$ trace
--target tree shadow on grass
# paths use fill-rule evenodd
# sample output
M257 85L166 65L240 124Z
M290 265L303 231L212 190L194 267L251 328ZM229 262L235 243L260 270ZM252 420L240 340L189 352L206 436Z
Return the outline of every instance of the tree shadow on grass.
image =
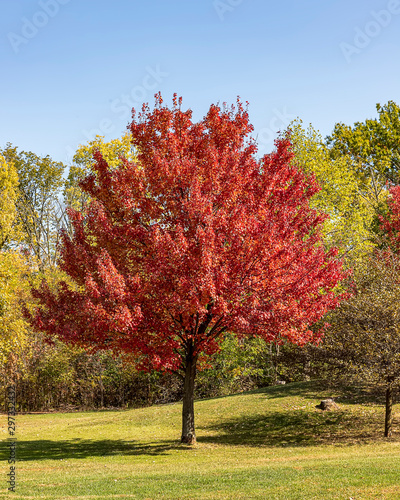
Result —
M280 385L270 386L259 391L269 399L292 397L300 397L308 399L321 399L331 397L335 390L328 386L327 382L321 381L315 381L311 382L296 382L284 385ZM327 393L324 396L323 393Z
M339 382L324 380L316 380L309 382L296 382L283 385L277 385L251 391L247 394L258 394L263 395L268 399L274 399L290 397L300 397L312 400L321 400L333 397L339 403L353 404L382 405L385 401L385 392L386 388L379 386L370 387L366 384L356 383L349 385Z
M325 412L319 411L294 410L285 412L278 411L263 415L243 416L223 421L213 425L198 428L207 432L212 431L210 436L198 436L198 443L209 443L231 445L286 447L287 446L312 446L332 444L339 444L346 445L372 442L382 437L383 422L378 422L369 415L360 415L356 417L348 412L340 410Z
M313 400L319 400L331 397L340 393L341 392L331 388L325 381L313 381L311 382L295 382L283 385L269 386L251 390L227 395L215 396L207 398L201 398L196 400L196 402L210 401L240 397L253 397L258 395L262 398L271 399L293 397L300 397Z
M125 456L146 455L150 456L163 455L167 455L171 451L175 449L185 450L191 449L184 445L180 445L177 441L169 440L158 441L157 443L143 444L139 442L119 440L94 440L87 439L55 440L42 440L24 441L18 440L16 445L18 461L58 460L77 459L84 459L90 457ZM6 446L3 446L1 452L0 459L7 460L9 452Z

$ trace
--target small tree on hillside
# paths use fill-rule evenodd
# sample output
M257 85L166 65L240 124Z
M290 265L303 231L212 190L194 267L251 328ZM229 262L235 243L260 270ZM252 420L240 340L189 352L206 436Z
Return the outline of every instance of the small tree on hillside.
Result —
M202 359L218 350L218 340L227 330L241 336L255 335L271 341L278 336L300 344L320 337L308 327L340 302L334 288L343 277L341 262L337 260L335 250L326 253L322 244L320 227L325 217L310 208L309 200L319 188L313 178L307 178L291 162L290 143L288 139L277 140L276 151L260 160L255 159L256 146L249 136L252 130L247 113L239 101L236 107L226 108L212 105L203 120L193 124L191 110L181 111L181 102L175 98L172 109L163 106L159 94L153 112L145 105L137 120L135 114L130 128L137 161L121 159L119 167L110 167L98 151L94 171L79 184L92 201L83 212L70 210L69 214L74 230L73 237L63 234L60 267L80 286L76 292L62 281L54 294L45 283L34 294L41 304L31 322L35 327L70 343L78 343L94 349L109 348L135 353L140 356L142 369L151 367L180 373L184 379L182 442L195 443L194 408L193 395L196 371Z
M386 392L385 437L392 435L392 419L393 393L400 380L400 210L400 186L390 189L389 208L386 217L381 219L379 247L354 265L353 284L354 288L353 296L334 311L328 314L327 319L331 325L325 336L324 343L313 351L317 358L327 360L338 367L357 374L363 379L373 384L384 384Z
M332 325L325 336L324 342L321 347L317 349L315 354L325 359L348 372L356 374L369 383L376 385L384 385L386 393L386 408L384 436L389 437L392 433L392 411L394 390L400 379L400 260L395 254L382 250L376 250L372 255L357 263L354 269L354 293L350 300L344 302L333 313L329 314L327 320Z

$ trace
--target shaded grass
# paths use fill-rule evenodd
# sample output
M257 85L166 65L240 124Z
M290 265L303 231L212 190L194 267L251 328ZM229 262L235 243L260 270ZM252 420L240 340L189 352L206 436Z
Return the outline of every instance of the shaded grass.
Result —
M195 448L179 444L181 404L120 411L17 416L17 470L18 486L14 498L39 498L59 500L70 498L200 499L251 499L256 498L287 499L400 498L400 438L398 416L396 412L394 437L389 440L382 438L384 409L372 403L369 394L362 389L330 389L320 383L297 383L221 398L198 401L195 406L198 442ZM315 409L320 400L334 396L339 405L338 411L326 412ZM4 479L0 492L0 498L9 498ZM7 458L7 451L3 446L2 458ZM5 416L1 424L5 436Z

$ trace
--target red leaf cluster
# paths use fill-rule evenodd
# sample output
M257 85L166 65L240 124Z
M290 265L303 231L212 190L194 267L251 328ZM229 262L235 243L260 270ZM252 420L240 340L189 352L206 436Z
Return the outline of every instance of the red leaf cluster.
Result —
M398 252L400 249L400 185L390 188L390 197L388 203L389 210L385 217L380 216L381 228L385 233L388 237L391 246Z

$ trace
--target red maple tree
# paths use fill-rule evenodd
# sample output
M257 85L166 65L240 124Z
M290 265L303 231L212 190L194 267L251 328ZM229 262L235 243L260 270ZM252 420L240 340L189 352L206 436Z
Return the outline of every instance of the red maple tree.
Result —
M95 172L82 180L81 187L92 199L83 213L70 209L69 214L74 230L72 238L63 232L60 266L79 287L76 291L62 281L54 293L44 281L41 288L33 291L40 304L30 322L37 328L70 343L82 344L94 349L108 348L138 354L143 369L150 367L179 372L184 378L182 442L195 443L194 410L194 385L199 359L218 350L218 342L225 331L233 332L240 336L257 335L269 341L279 337L300 344L318 339L322 332L314 333L308 328L341 300L334 290L345 274L334 250L326 252L321 242L321 224L325 216L309 208L309 200L319 189L314 179L306 176L292 164L291 143L289 137L277 139L275 152L256 159L257 148L250 136L253 129L246 110L239 101L232 107L212 105L204 118L195 124L192 120L192 110L181 110L181 99L174 98L172 108L164 106L161 96L157 94L155 109L144 106L137 118L134 111L130 130L138 161L129 162L121 157L119 168L110 168L99 152L95 154Z

